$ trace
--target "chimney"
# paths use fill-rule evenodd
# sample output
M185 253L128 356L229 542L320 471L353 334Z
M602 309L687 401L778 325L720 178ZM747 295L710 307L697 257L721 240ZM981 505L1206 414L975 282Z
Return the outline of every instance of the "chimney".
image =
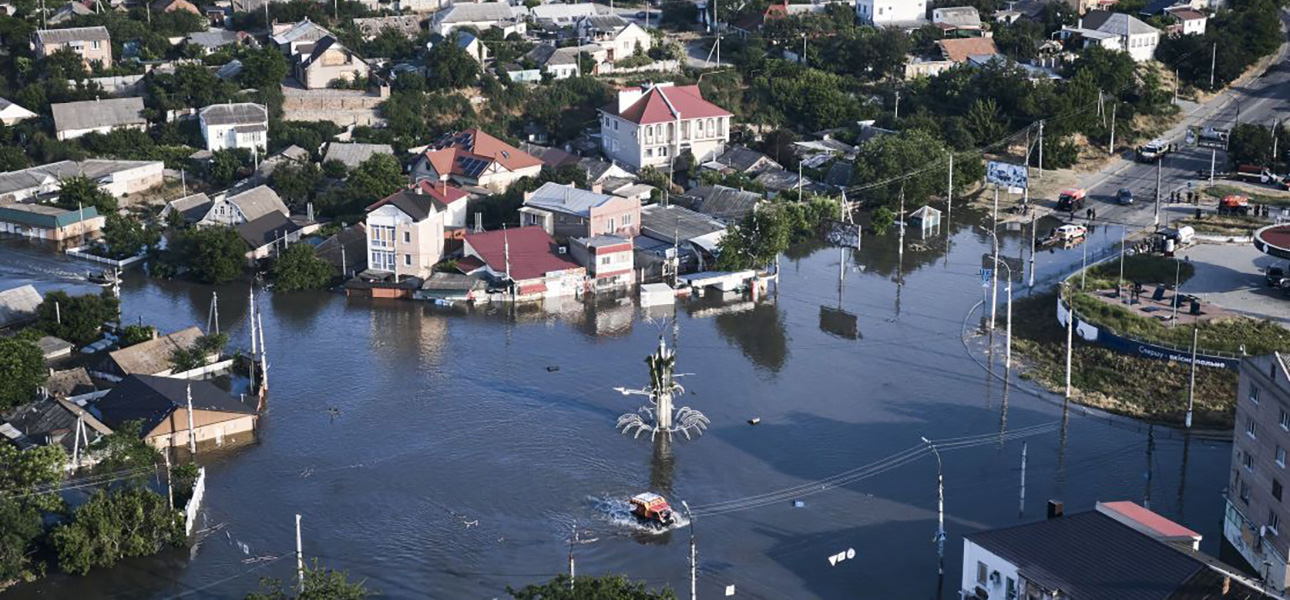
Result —
M627 109L642 97L646 91L645 87L634 87L618 90L617 111L620 113Z
M1062 517L1064 514L1064 503L1059 500L1049 500L1047 504L1047 519L1054 519Z

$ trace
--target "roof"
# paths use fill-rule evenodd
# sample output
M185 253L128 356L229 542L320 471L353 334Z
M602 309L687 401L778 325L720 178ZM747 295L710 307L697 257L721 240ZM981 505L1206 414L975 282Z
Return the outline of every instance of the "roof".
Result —
M617 15L599 15L586 17L580 21L580 26L590 29L591 31L608 32L616 32L626 27L630 24L627 20Z
M47 21L57 24L69 20L75 16L80 16L94 14L94 11L84 4L78 1L72 1L64 4L57 9L54 14L49 17Z
M521 150L539 159L544 165L556 168L570 164L577 164L581 158L578 156L557 148L546 147L526 142L523 142L519 145Z
M532 207L555 212L559 212L589 219L591 209L600 207L611 201L616 200L615 196L597 193L554 182L547 182L533 192L525 195L524 206Z
M444 184L437 185L428 181L422 181L408 188L402 189L371 205L365 209L369 212L386 205L393 205L416 221L421 221L436 213L446 210L449 205L468 198L468 194L457 187Z
M265 106L254 103L226 103L207 106L200 111L200 118L208 125L262 125L268 121L268 114Z
M958 28L980 28L982 24L979 12L976 8L969 6L963 6L961 7L953 7L937 8L933 10L934 22L937 24L946 25Z
M48 357L53 354L69 352L75 347L72 343L53 336L43 336L37 340L36 344L44 356Z
M252 221L272 212L278 212L285 216L289 211L276 192L267 186L261 185L241 193L227 197L227 201L232 203L240 209L246 220Z
M357 271L365 269L367 247L366 232L364 224L358 223L339 231L334 235L322 241L315 249L315 255L329 262L338 269L344 268L348 271Z
M730 112L703 99L702 93L697 85L680 86L666 85L655 85L647 89L640 99L619 112L616 104L606 107L603 111L638 124L646 124L670 122L678 118L690 119L697 118L733 116Z
M641 235L668 242L689 240L727 229L724 225L711 217L677 205L655 205L641 208Z
M1023 525L971 534L965 538L1017 566L1020 575L1050 591L1059 589L1068 597L1084 600L1157 600L1205 596L1192 596L1213 572L1206 563L1190 554L1154 540L1099 512L1090 511Z
M0 173L0 196L20 191L33 189L49 183L75 176L84 176L92 179L99 180L120 172L153 164L161 165L159 161L132 161L92 159L78 162L70 161L60 161L16 171Z
M19 117L24 118L31 118L37 116L35 113L23 107L4 98L0 98L0 113L10 112L9 118L14 118Z
M580 268L570 257L557 253L555 240L537 225L519 228L466 235L465 241L492 270L499 273L507 273L507 254L509 253L509 276L512 280L521 281L543 277L549 272Z
M0 427L0 433L9 438L21 448L49 444L57 444L63 446L70 454L76 443L74 434L79 415L83 415L89 442L97 441L98 434L110 434L111 430L78 406L54 396L48 399L39 399L13 408L0 416L0 421L8 424L4 427Z
M393 16L352 19L353 23L365 37L376 37L383 31L389 29L411 38L421 33L421 25L424 20L420 15L397 15Z
M142 97L125 97L53 104L51 106L56 131L65 131L147 124L143 115L144 103Z
M596 4L584 3L569 4L557 3L543 4L530 8L530 14L536 19L543 19L557 21L566 21L575 20L581 17L589 17L601 14Z
M954 38L940 40L936 42L946 59L956 63L965 62L969 57L978 56L989 56L998 54L998 50L993 39L986 37L971 37L967 38Z
M91 206L80 209L65 209L52 206L36 204L10 204L0 206L0 222L15 223L49 229L61 228L85 220L93 219L99 216L96 207Z
M51 396L58 397L66 397L79 395L92 392L96 389L85 367L76 367L76 368L52 372L46 381L44 386Z
M437 272L430 275L421 285L421 290L458 291L468 291L483 286L483 282L479 278L458 273Z
M92 409L108 425L115 428L126 422L138 420L144 422L141 433L145 435L154 429L178 409L186 408L190 389L192 409L237 414L256 414L255 410L245 405L208 381L179 379L146 375L131 375L93 404ZM186 430L186 422L175 428Z
M477 128L446 134L430 144L424 155L438 173L448 173L476 178L486 170L490 164L496 163L508 170L513 171L541 165L540 160Z
M199 327L194 326L109 353L109 358L124 375L139 374L151 375L171 370L170 358L175 350L192 348L203 334Z
M1120 36L1151 33L1157 33L1156 29L1129 14L1112 12L1103 10L1091 10L1082 17L1080 27L1084 29L1095 30L1105 34Z
M36 319L36 309L43 300L42 296L31 284L0 291L0 328Z
M277 211L267 213L253 220L243 223L235 228L238 235L253 249L260 248L274 243L292 233L299 231L302 227L287 216Z
M469 3L455 4L435 15L435 23L444 23L489 22L515 20L518 13L522 14L526 9L520 7L515 9L505 2L483 2L479 3Z
M373 156L379 154L394 155L394 150L389 144L346 143L332 142L328 146L324 161L336 160L342 162L347 168L352 169Z
M245 34L235 31L219 29L213 29L205 31L198 31L190 33L186 39L187 43L199 45L209 49L219 48L220 47L237 43L242 39Z
M1110 502L1098 503L1097 510L1115 519L1117 515L1123 518L1117 520L1153 538L1163 541L1173 538L1201 539L1201 535L1150 510L1131 501ZM1131 521L1126 524L1124 520Z
M171 201L167 203L170 210L182 212L186 221L193 222L200 221L208 213L210 208L213 203L207 195L203 193L197 193L178 199Z
M598 235L596 236L575 238L571 240L578 244L591 249L620 246L631 246L631 239L623 236L607 235Z
M1171 8L1166 11L1171 14L1176 18L1183 21L1196 20L1202 20L1207 19L1206 15L1187 6L1179 6L1181 7Z
M83 27L56 29L37 30L35 34L38 44L63 44L78 41L110 41L109 31L104 26L93 26L91 27Z
M749 192L716 184L715 186L699 186L686 192L684 196L694 199L693 209L699 212L724 221L740 220L753 211L754 207L762 200L762 196L753 192Z
M301 52L297 57L298 63L301 68L307 68L315 61L319 59L330 50L335 49L349 54L354 60L365 63L363 59L349 50L334 37L329 34L319 40L311 46L307 48L301 46Z
M725 152L715 159L718 163L742 173L745 173L757 166L762 160L770 160L771 163L778 165L765 154L742 146L730 146Z
M315 41L327 36L331 35L329 31L307 19L296 23L284 32L272 36L272 41L277 44L281 45L285 45L297 42Z

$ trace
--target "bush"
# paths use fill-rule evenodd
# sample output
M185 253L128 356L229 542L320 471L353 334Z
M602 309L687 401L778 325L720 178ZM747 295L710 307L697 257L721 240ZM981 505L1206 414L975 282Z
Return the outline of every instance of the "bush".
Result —
M328 286L335 274L332 264L317 256L313 246L305 243L298 243L287 247L273 262L270 268L270 274L275 283L275 290L285 292L322 289Z

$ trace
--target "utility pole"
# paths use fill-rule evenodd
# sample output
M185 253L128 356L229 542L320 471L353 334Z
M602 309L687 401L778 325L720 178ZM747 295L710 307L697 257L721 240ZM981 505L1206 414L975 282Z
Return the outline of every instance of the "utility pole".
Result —
M1174 86L1173 103L1176 104L1178 103L1179 90L1180 86L1179 74L1178 69L1174 69L1175 78L1174 82Z
M195 437L193 411L191 389L191 382L187 384L187 414L189 441L188 445L191 454L196 455Z
M1272 166L1274 169L1279 161L1278 156L1278 144L1277 131L1279 127L1279 119L1275 119L1272 129L1273 144L1272 155Z
M1110 138L1109 153L1114 155L1115 151L1115 139L1116 119L1118 104L1113 102L1112 105L1112 113L1110 129Z
M267 367L267 348L264 341L264 329L262 321L262 313L257 312L256 316L257 322L257 330L259 338L260 361L261 371L261 392L267 392L268 387L267 378L268 380Z
M1008 267L1009 273L1007 287L1006 321L1005 342L1005 367L1006 371L1010 371L1011 365L1012 332L1012 299L1013 277L1010 267Z
M304 571L302 547L301 534L301 515L297 513L295 516L296 534L296 552L297 564L298 586L300 592L304 592Z
M173 491L171 469L169 455L169 446L162 451L166 473L168 507L173 510L174 506L173 497Z
M997 304L997 293L999 253L999 244L997 236L997 230L998 220L997 215L999 192L999 188L997 184L995 188L994 201L993 220L991 233L993 242L993 267L991 277L991 308L989 324L989 331L993 332L996 324Z
M1087 255L1087 248L1088 244L1082 244L1082 254L1081 277L1081 290L1086 289Z
M697 551L696 540L694 530L694 519L686 501L682 501L682 505L685 511L690 531L690 594L691 600L697 600Z
M254 283L251 284L250 289L248 305L249 305L248 312L250 324L250 329L251 347L249 372L250 376L250 389L255 392L256 386L256 374L257 338L257 324L254 295Z
M570 539L569 552L569 587L570 591L574 590L575 586L576 569L575 568L574 547L578 540L577 523L575 519L573 526L573 532Z
M1209 175L1209 183L1212 185L1214 181L1216 165L1216 149L1211 149L1211 159Z
M1122 229L1121 250L1119 264L1119 274L1117 282L1117 288L1116 293L1117 297L1121 297L1121 291L1123 286L1125 250L1126 242L1125 230L1123 227Z
M1026 475L1027 453L1027 442L1023 442L1023 446L1021 454L1021 465L1020 488L1019 514L1024 515L1025 503L1025 485Z
M1185 420L1185 425L1188 429L1192 428L1194 400L1197 354L1198 336L1198 327L1194 322L1193 329L1193 340L1191 358L1190 383L1189 386L1188 407Z
M1157 180L1155 204L1154 224L1158 229L1160 222L1160 211L1162 192L1162 176L1164 157L1162 156L1157 159Z
M56 321L57 324L61 325L61 312L60 303L57 301L55 301L55 305Z
M1036 212L1032 211L1031 229L1032 233L1029 256L1030 269L1028 287L1033 288L1035 284L1035 249L1037 233L1037 216Z
M894 115L894 120L899 120L900 91L897 89L895 92Z
M944 542L946 537L944 526L943 464L937 446L925 437L921 437L922 441L931 449L937 460L938 471L937 476L938 527L935 536L938 548L938 574L943 576L944 572Z
M1209 85L1210 89L1213 90L1215 83L1216 52L1217 43L1216 42L1212 44L1211 63L1211 71Z
M1044 145L1044 121L1039 121L1039 136L1038 159L1038 169L1037 178L1041 179L1044 167L1043 168Z
M953 151L949 151L949 158L948 179L947 188L947 219L946 235L948 240L950 233L952 218L953 181L954 167L954 158Z
M1063 286L1066 290L1068 310L1067 338L1065 364L1066 368L1065 385L1065 399L1070 400L1072 393L1072 365L1073 333L1075 317L1073 302L1073 294L1069 285L1064 283Z
M1172 316L1170 326L1172 327L1177 324L1178 308L1181 301L1180 290L1180 273L1181 261L1178 261L1175 257L1176 269L1174 295L1172 302L1173 306Z

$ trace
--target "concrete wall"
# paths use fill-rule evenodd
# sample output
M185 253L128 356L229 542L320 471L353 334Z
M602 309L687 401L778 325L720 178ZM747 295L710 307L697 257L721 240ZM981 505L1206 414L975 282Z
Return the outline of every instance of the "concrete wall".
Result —
M284 88L283 120L314 121L329 121L343 127L350 125L377 125L385 123L380 115L379 106L386 99L380 95L357 90L302 90L298 88Z
M1019 599L1021 596L1021 579L1015 565L965 538L960 590L966 597L972 597L977 587L986 590L991 598L1007 598L1008 583L1010 579ZM979 582L980 564L985 564L985 582ZM990 575L995 572L1000 573L996 582Z
M259 416L252 414L228 413L196 409L193 412L194 435L198 446L213 444L217 446L249 440L252 436ZM159 449L170 447L187 447L189 440L187 416L187 408L178 408L164 421L146 435L146 442Z
M72 129L57 131L56 136L58 140L63 141L77 138L92 133L109 133L115 129L132 129L140 131L146 131L147 127L146 123L114 127L101 127L82 129Z
M1287 506L1289 491L1283 490L1281 500L1273 496L1274 481L1281 486L1290 485L1290 475L1287 471L1286 459L1278 460L1278 453L1290 451L1290 387L1290 383L1272 355L1247 358L1242 361L1237 392L1232 461L1228 491L1228 503L1246 521L1245 526L1224 533L1238 550L1244 546L1252 555L1242 552L1261 573L1264 559L1273 562L1271 578L1278 589L1285 589L1287 570L1286 557L1290 547L1290 510ZM1276 534L1267 529L1261 543L1258 539L1260 530L1269 525L1274 513L1280 521ZM1231 532L1241 536L1245 540L1232 540ZM1255 425L1253 433L1248 432L1251 422Z
M47 43L36 47L37 56L41 58L53 53L64 47L69 47L82 58L88 68L95 62L99 62L104 66L110 66L112 62L112 49L110 40L103 41L60 43Z

